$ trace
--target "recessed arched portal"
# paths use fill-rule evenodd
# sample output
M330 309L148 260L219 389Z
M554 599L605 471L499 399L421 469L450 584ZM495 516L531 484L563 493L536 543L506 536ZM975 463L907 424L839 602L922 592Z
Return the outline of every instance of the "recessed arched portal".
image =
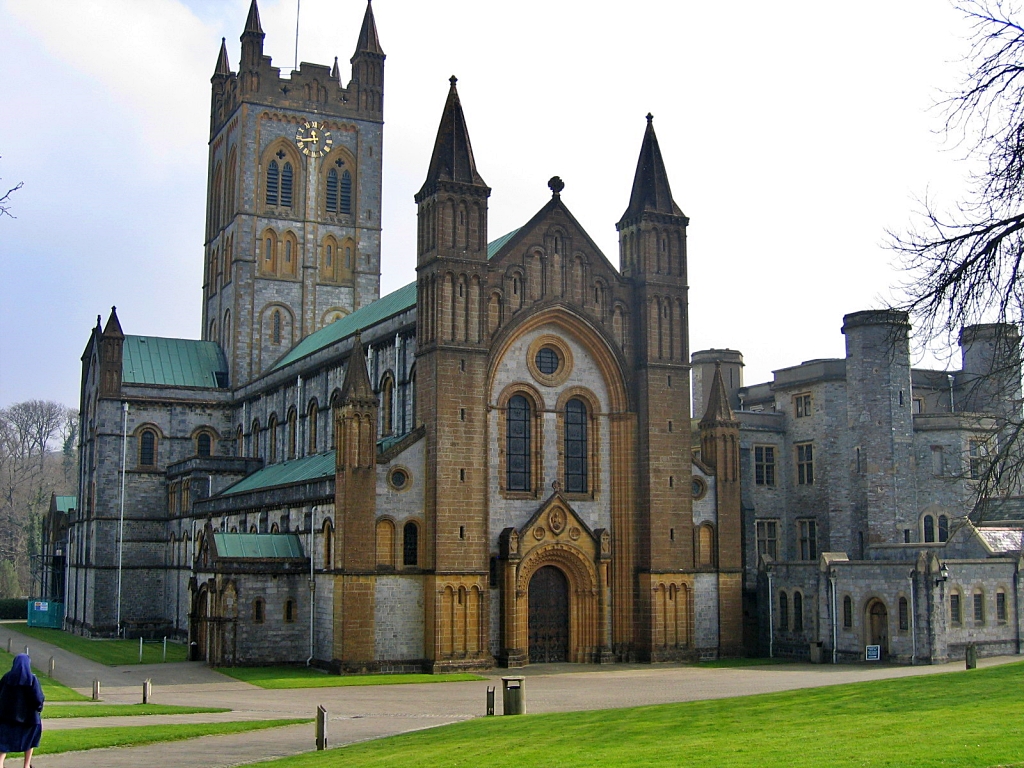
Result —
M569 585L565 574L554 565L545 565L537 570L529 581L529 659L531 663L566 662L569 658Z
M867 620L866 625L868 633L867 645L878 645L883 659L888 653L888 627L887 610L882 600L874 599L867 605Z

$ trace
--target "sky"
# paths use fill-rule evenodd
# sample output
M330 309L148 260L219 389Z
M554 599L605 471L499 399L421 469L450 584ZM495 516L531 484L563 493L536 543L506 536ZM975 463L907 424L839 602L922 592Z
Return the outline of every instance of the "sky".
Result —
M952 207L965 188L962 149L938 132L943 120L935 105L961 78L970 29L947 0L866 0L858 3L656 0L611 3L547 0L495 3L476 0L375 0L373 7L386 60L381 295L414 280L416 210L412 197L424 180L451 74L456 74L479 172L491 187L489 230L492 240L526 222L550 197L546 180L558 174L566 184L562 199L614 265L619 263L616 223L627 205L648 111L654 122L676 202L689 218L690 350L731 347L744 353L746 385L770 380L772 371L811 359L843 356L842 315L883 305L906 276L886 246L886 230L906 230L924 194ZM0 229L0 407L38 397L78 407L81 356L93 325L114 306L128 334L199 338L211 77L222 36L236 70L248 0L0 0L0 193L22 181ZM301 0L298 59L330 65L338 56L346 82L366 0ZM296 0L259 0L267 54L287 73L295 62ZM915 365L957 367L959 359L919 357Z

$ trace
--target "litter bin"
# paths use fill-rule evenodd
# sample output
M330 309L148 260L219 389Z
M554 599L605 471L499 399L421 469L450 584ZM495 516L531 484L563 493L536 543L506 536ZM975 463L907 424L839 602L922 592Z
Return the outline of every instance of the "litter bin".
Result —
M966 669L969 670L977 668L977 649L975 643L969 643L966 648Z
M519 715L525 713L525 677L521 676L506 676L501 678L503 689L503 715Z

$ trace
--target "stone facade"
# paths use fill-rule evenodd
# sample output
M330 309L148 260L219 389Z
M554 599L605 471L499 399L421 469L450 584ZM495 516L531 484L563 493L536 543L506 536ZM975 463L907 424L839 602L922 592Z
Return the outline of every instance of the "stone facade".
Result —
M383 55L368 4L346 87L334 69L307 64L285 79L262 53L263 33L253 1L236 73L223 46L213 78L202 341L124 335L115 311L93 334L83 357L81 506L67 519L68 578L67 629L87 635L167 635L190 643L194 657L216 664L313 663L332 670L451 670L558 660L593 663L690 659L740 653L742 644L738 425L726 404L701 424L704 461L693 461L686 292L686 217L674 202L650 116L620 232L619 265L604 256L562 201L562 180L550 180L551 200L521 228L488 242L487 187L478 171L453 78L418 206L417 282L379 298ZM709 378L704 391L724 398L724 383Z

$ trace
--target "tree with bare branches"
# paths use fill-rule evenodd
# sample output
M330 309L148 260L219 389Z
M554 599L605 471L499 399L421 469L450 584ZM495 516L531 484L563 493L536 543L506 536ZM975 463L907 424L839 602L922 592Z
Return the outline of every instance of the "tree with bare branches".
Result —
M957 5L969 25L971 46L965 60L966 72L959 88L946 94L939 106L944 110L944 133L957 142L975 169L969 177L966 195L953 206L943 207L939 201L925 198L918 216L906 232L890 234L891 243L907 273L901 307L912 315L920 338L950 350L964 327L988 323L1005 325L1006 341L1017 348L1003 359L1002 368L973 383L992 389L994 381L1013 405L1002 416L992 454L978 485L978 503L996 495L1019 492L1024 476L1024 421L1019 400L1020 376L1020 335L1009 328L1024 329L1024 92L1024 16L1016 0L965 0Z
M11 195L23 187L23 182L20 182L13 187L8 189L7 192L0 196L0 218L6 215L14 218L13 214L10 211L11 206L10 205Z

